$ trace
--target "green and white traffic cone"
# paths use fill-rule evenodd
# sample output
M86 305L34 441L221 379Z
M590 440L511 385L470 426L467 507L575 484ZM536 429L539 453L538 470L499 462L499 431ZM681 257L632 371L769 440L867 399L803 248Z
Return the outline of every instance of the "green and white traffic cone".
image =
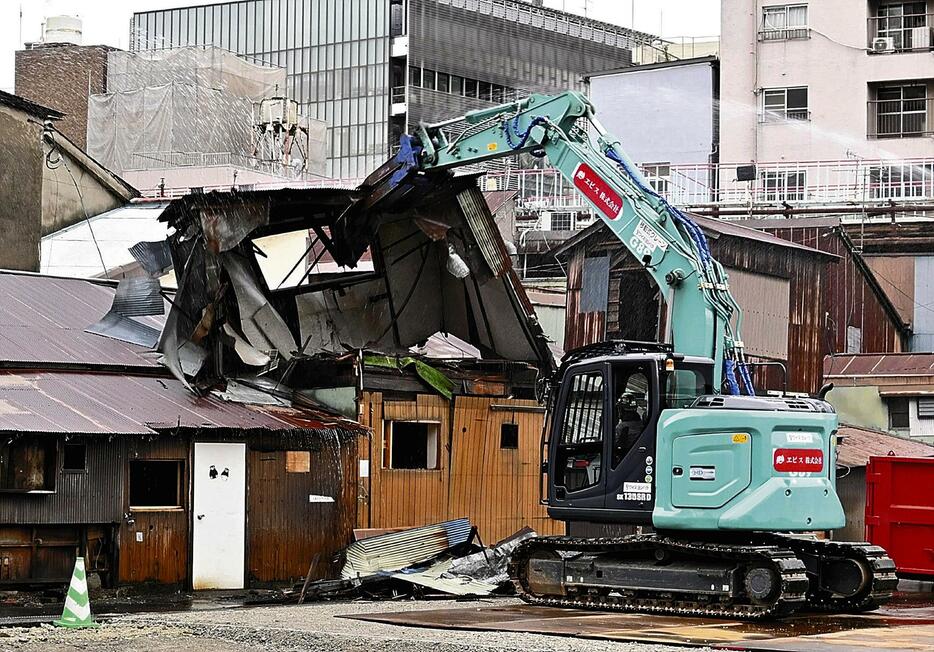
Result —
M80 628L99 627L99 624L95 622L91 613L85 566L85 561L83 557L77 557L69 588L66 596L62 618L53 622L54 626L73 628Z

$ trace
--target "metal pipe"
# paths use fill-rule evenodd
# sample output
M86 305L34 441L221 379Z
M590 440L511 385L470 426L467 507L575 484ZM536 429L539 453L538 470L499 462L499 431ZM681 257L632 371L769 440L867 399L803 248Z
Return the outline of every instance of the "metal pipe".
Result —
M784 208L785 207L774 208L762 207L750 209L736 208L693 208L688 211L692 214L711 217L735 215L772 215L783 216L819 214L825 215L865 213L869 216L893 214L904 212L934 212L934 204L919 204L917 205L895 205L872 207L859 206Z

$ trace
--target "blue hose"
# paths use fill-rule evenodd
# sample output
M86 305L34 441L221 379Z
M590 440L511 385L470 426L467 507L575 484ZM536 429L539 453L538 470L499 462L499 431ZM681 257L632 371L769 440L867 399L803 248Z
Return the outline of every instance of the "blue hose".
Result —
M755 396L756 394L751 375L747 364L742 363L738 365L741 377L745 386L747 394L750 396Z
M736 378L735 372L736 362L726 357L723 362L724 366L724 378L726 379L730 394L733 395L740 395L740 388Z
M546 119L540 116L533 116L531 121L525 132L519 133L519 116L517 115L513 120L512 129L510 129L510 124L508 119L504 121L503 126L504 132L506 137L507 143L512 150L517 150L524 147L530 135L533 128L538 125L545 123ZM515 143L511 131L515 132L515 136L520 139L520 143Z

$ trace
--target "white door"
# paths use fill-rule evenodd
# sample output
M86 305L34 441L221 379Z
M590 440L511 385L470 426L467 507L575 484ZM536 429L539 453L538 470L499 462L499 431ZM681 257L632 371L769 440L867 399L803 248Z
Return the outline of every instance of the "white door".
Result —
M244 443L198 443L194 445L193 486L193 512L194 518L193 533L192 580L194 589L240 589L244 587L246 452Z

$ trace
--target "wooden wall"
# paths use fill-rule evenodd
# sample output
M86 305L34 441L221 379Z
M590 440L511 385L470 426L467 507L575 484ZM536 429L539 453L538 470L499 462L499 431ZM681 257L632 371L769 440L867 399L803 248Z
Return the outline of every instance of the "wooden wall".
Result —
M137 510L130 512L128 464L133 460L183 460L183 487L189 487L189 460L190 440L186 437L163 437L150 440L127 438L127 456L122 473L124 480L124 512L130 514L130 518L121 520L119 531L119 581L128 583L145 582L149 581L170 584L183 584L188 580L189 522L190 491L183 491L183 506L177 509L159 510Z
M551 520L539 502L539 445L543 415L536 402L492 397L456 396L451 403L439 396L419 395L412 401L384 400L381 393L365 392L360 404L361 422L373 429L372 441L364 443L360 458L370 460L370 477L361 481L361 503L357 520L359 527L384 528L424 525L465 516L477 527L484 542L490 545L528 524L542 534L563 533L563 523ZM441 462L438 470L383 469L382 440L386 422L399 419L441 422ZM505 422L519 424L519 445L517 449L500 449L500 425ZM519 410L493 410L492 405L511 405Z
M305 576L315 555L319 557L311 575L315 578L334 577L337 571L332 562L336 553L351 542L352 530L356 526L357 500L355 479L357 471L357 442L353 440L343 441L335 439L316 442L278 443L275 447L251 445L248 454L247 520L248 578L250 585L297 580ZM293 462L291 469L287 468L288 450L309 452L308 468ZM312 502L308 496L332 497L334 502Z

